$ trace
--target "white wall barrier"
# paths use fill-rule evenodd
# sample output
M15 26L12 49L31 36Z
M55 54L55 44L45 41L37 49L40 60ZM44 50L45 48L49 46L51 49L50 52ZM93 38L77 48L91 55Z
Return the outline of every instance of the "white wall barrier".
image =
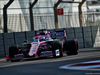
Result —
M76 28L75 29L75 39L77 39L78 43L78 47L80 48L84 48L84 46L83 35L82 28L78 28L80 27Z
M4 57L5 55L4 45L3 34L0 34L0 57Z
M4 38L4 49L6 56L8 54L9 46L16 44L15 43L14 38L14 34L12 33L5 33L3 34Z

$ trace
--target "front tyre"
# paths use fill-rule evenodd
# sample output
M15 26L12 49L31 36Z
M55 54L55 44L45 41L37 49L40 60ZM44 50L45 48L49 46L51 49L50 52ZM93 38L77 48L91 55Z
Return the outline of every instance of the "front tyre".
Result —
M58 57L62 57L63 55L62 47L60 43L57 41L55 41L51 43L51 48L53 52L53 56L54 58Z

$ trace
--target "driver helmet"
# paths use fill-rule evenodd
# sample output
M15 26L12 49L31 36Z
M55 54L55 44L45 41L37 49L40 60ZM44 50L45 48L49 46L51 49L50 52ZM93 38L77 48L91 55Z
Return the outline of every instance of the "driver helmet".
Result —
M40 37L40 41L45 41L46 37Z

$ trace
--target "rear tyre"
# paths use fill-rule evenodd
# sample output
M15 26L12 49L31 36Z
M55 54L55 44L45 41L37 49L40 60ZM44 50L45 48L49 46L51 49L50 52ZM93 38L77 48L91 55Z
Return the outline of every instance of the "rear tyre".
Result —
M9 57L11 60L11 62L20 61L20 59L12 60L14 57L14 55L19 54L19 50L18 50L17 46L10 46L9 49Z
M53 51L53 56L54 58L58 57L62 57L63 55L62 47L60 43L57 41L55 41L51 43L51 47Z
M18 54L18 50L17 46L10 46L9 49L9 57L12 58L14 57L14 55Z
M78 45L77 40L70 40L68 41L66 40L63 46L64 50L65 50L67 55L74 55L78 54Z

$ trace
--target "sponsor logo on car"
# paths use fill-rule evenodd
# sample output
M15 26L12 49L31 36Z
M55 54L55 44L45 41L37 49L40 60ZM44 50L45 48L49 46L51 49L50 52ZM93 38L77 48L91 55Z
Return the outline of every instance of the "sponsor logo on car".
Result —
M41 56L46 55L52 55L52 51L42 51L40 54Z

